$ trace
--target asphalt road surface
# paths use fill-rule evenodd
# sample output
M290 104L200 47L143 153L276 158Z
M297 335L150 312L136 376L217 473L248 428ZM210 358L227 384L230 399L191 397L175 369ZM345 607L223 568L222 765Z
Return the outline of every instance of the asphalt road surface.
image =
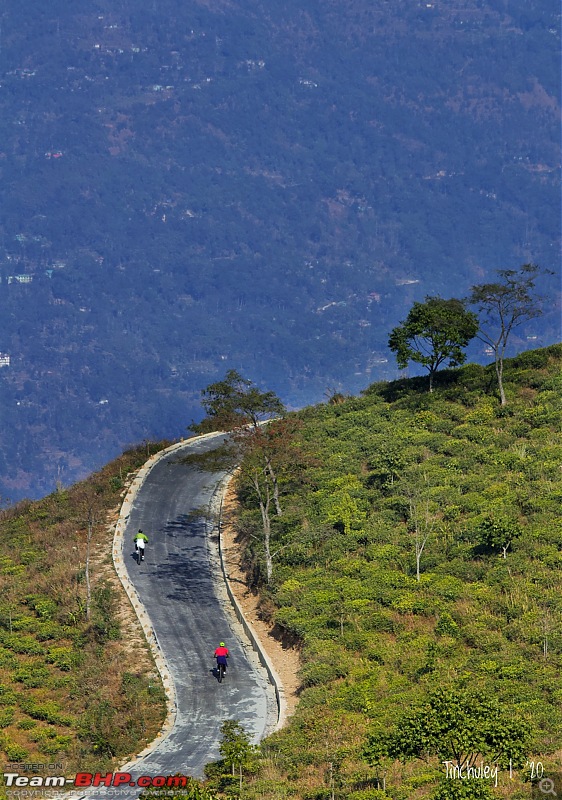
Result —
M176 723L170 735L130 771L132 784L141 776L166 776L178 774L202 778L205 763L219 758L220 728L225 719L237 719L255 742L263 737L271 720L271 688L229 610L209 557L209 540L213 526L201 510L207 509L222 475L202 472L180 461L185 453L212 449L223 441L224 435L200 441L167 455L153 467L134 501L124 538L123 556L131 579L147 611L175 684L178 709ZM85 791L82 796L92 799L131 800L138 798L140 791L136 784ZM213 651L224 640L230 651L229 664L224 682L219 685L214 669ZM149 537L145 560L137 565L132 538L140 527Z

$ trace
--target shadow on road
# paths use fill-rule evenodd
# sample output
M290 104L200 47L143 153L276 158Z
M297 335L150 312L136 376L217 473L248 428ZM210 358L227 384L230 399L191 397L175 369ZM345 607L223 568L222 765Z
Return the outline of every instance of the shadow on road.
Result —
M206 535L208 524L206 519L189 515L180 515L174 519L167 522L163 530L166 535L175 539L174 546L176 552L167 554L166 561L157 565L156 580L169 585L164 595L168 600L185 603L196 602L198 606L209 607L217 602L214 591L207 550Z

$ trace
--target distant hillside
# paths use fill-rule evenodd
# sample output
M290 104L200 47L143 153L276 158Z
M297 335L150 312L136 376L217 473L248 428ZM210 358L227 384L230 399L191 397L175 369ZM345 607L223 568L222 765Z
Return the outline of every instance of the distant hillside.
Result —
M130 444L148 438L180 436L199 409L199 390L227 368L239 369L295 407L320 400L328 388L356 392L370 381L397 377L386 347L387 333L425 294L462 295L496 269L534 262L558 274L544 289L553 300L544 318L519 330L512 353L559 340L560 172L560 8L556 0L499 0L296 2L166 0L156 3L54 0L30 14L27 4L10 3L2 11L0 59L0 368L0 495L13 499L44 494L82 477Z
M309 408L296 415L302 426L293 443L293 461L277 463L282 516L272 513L273 580L265 587L261 517L251 484L240 483L239 537L248 544L248 576L261 593L262 616L275 624L280 636L302 645L301 700L289 727L270 738L264 746L258 774L245 785L244 798L275 797L288 786L297 798L335 797L362 800L391 797L395 800L470 798L522 798L530 796L531 763L541 762L547 774L561 773L562 719L559 700L562 695L562 432L562 344L522 354L506 364L508 406L501 407L495 394L493 370L473 364L442 374L433 395L421 379L372 384L360 397L335 398L333 403ZM442 744L440 758L430 733L431 719L442 711L441 730L473 716L473 731L498 724L494 751L481 740L477 763L499 764L498 787L478 780L470 786L446 777L444 762L455 748ZM501 752L510 728L518 730L516 748ZM464 740L451 733L462 753ZM423 720L416 725L411 721L416 711ZM309 465L296 471L296 461Z

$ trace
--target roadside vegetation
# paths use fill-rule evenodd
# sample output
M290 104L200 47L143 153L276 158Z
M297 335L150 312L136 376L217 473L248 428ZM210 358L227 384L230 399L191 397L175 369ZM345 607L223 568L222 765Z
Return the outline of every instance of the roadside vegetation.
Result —
M274 396L232 372L207 391L208 413L219 425L225 411L236 423L230 459L243 459L236 480L238 537L245 548L248 582L260 598L260 614L281 638L299 644L302 660L300 702L287 727L253 748L236 720L225 721L220 762L208 766L206 782L195 781L173 797L324 800L443 800L529 797L532 765L561 770L562 760L562 344L504 360L500 395L495 364L435 371L431 393L425 376L372 385L356 398L334 393L325 404L286 415ZM149 656L126 648L130 644L111 579L108 517L115 516L129 474L146 461L146 447L128 452L87 481L38 501L3 510L0 522L0 743L6 762L63 763L65 773L116 766L154 737L164 717L164 696ZM449 777L479 764L498 769L498 779ZM132 687L142 687L141 702L134 702Z
M148 453L163 448L167 443L147 443L127 452L88 479L64 491L57 491L36 502L23 501L0 513L0 748L4 763L58 765L58 769L36 769L32 774L64 774L72 776L78 771L103 770L135 752L156 735L165 717L165 696L146 644L131 631L122 629L128 620L122 594L117 591L111 560L112 528L130 475L146 461Z
M276 797L375 799L528 797L532 762L560 769L562 674L562 345L557 345L504 361L501 398L494 366L471 365L435 373L430 394L425 377L372 385L359 397L334 396L327 404L302 410L290 432L297 459L274 460L280 513L270 514L267 546L276 559L268 562L259 499L241 471L238 486L240 539L246 543L248 580L261 596L261 614L283 635L301 643L302 659L300 704L289 726L263 743L258 767L244 779L243 797ZM458 767L481 763L498 766L498 781L447 779L445 760Z

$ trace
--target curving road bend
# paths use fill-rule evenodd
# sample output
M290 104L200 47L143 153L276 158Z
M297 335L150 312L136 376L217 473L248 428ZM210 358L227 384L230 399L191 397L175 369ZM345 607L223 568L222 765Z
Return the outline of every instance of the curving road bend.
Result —
M131 775L131 784L135 784L139 776L165 776L177 774L201 777L205 763L219 758L220 728L225 719L238 719L255 742L263 738L272 722L275 700L266 676L231 611L212 564L212 525L204 515L224 474L202 472L180 460L187 452L202 452L222 444L224 434L212 438L195 441L163 457L153 466L134 500L123 541L123 556L130 577L150 618L158 642L169 667L176 689L177 715L172 731L153 751L127 770ZM141 790L135 785L86 790L73 796L99 800L137 800ZM229 665L225 681L219 685L214 673L213 651L220 641L225 641L230 651ZM145 561L138 565L134 555L133 535L140 527L150 537Z

